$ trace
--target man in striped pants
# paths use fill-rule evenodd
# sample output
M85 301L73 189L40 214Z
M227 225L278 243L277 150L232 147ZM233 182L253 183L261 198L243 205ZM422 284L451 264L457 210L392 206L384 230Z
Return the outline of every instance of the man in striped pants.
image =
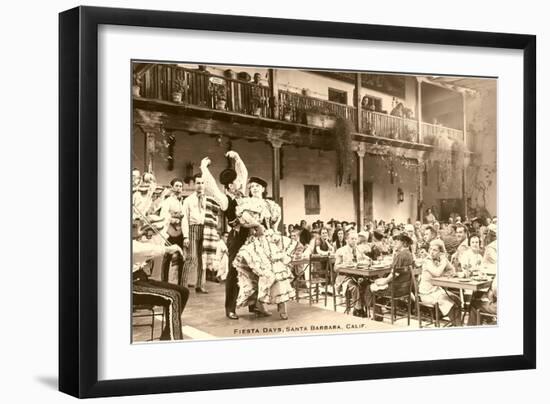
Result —
M195 188L195 192L188 196L183 203L183 217L182 222L183 244L188 250L188 255L184 267L182 281L182 285L194 286L197 293L208 293L205 288L206 280L206 271L203 267L202 257L203 253L203 237L206 209L206 204L205 185L204 180L200 174L194 175Z

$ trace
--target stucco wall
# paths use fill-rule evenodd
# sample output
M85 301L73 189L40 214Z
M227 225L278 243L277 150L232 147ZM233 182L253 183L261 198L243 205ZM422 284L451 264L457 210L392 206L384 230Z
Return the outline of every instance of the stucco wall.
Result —
M485 208L493 215L497 215L497 174L495 170L497 165L497 80L487 80L484 87L478 89L478 95L466 97L467 140L470 148L475 154L469 169L466 183L467 187L467 196L472 199L472 207L477 208ZM485 198L480 187L486 187Z

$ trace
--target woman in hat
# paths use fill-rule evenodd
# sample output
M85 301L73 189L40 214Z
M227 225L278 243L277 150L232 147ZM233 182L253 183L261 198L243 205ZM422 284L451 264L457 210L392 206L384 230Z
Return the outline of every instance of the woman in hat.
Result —
M426 303L433 304L437 303L443 316L448 316L454 326L461 326L460 299L455 295L439 286L433 285L431 281L432 278L441 276L445 271L449 271L454 272L454 269L444 253L445 249L443 241L439 239L435 239L430 242L429 253L423 263L421 275L418 290L420 300Z
M412 275L411 269L414 264L414 259L410 249L413 241L406 233L402 233L393 237L395 253L393 259L391 272L385 277L376 279L366 290L366 304L372 306L372 294L388 296L389 294L388 287L393 280L398 280L401 285L402 281L407 288L406 282L410 280ZM381 310L377 305L374 309L374 319L378 321L382 321ZM398 289L394 285L394 293L399 296L406 292Z
M295 296L295 291L291 284L292 276L291 270L289 265L290 257L285 251L285 246L290 243L290 239L281 235L277 230L281 217L281 208L273 201L266 199L267 182L259 177L251 177L249 181L250 197L240 199L237 209L238 220L252 229L246 241L239 251L233 263L238 273L240 291L237 301L238 306L250 305L256 305L256 313L260 315L271 315L265 308L263 304L277 304L281 319L288 319L286 307L286 302Z

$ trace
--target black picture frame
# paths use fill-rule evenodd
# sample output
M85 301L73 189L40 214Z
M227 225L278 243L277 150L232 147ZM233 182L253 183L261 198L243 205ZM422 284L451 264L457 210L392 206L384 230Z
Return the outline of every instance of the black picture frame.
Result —
M536 262L536 159L536 37L531 35L432 29L256 17L109 8L79 7L60 13L59 18L59 235L59 390L80 398L236 388L313 383L526 369L536 368ZM98 381L98 269L98 65L98 28L100 24L164 28L204 30L394 42L518 49L523 51L524 69L523 86L524 141L523 238L524 263L523 270L523 355L356 365L299 369L288 369Z

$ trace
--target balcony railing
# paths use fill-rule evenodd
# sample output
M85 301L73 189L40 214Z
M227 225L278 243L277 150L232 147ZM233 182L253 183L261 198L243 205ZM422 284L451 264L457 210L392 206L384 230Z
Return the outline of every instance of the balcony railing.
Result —
M363 109L362 114L362 132L366 134L381 137L411 142L418 143L418 121L399 117Z
M439 125L435 125L423 122L422 125L422 137L421 142L425 144L429 144L431 145L435 144L436 139L441 137L445 137L452 140L459 142L463 142L463 131L450 128Z
M356 108L347 105L325 100L299 94L284 90L279 90L279 99L278 103L279 107L279 119L304 124L308 124L308 120L307 116L308 112L315 112L321 114L336 116L355 122L357 114Z
M202 107L265 117L272 118L270 104L270 88L253 83L231 78L214 75L206 71L188 69L171 65L156 65L144 73L140 87L140 93L143 97L169 101L173 101L173 94L177 84L182 85L184 89L180 103Z
M202 70L195 70L172 65L155 65L143 74L140 84L140 93L142 97L174 102L173 94L177 84L184 89L180 103L213 109L280 120L313 126L330 127L335 116L345 118L354 124L357 120L357 109L351 106L304 95L280 89L278 93L277 107L271 105L273 98L269 87L229 77L218 76ZM434 145L439 137L463 142L463 131L426 123L421 123L421 137L418 132L418 121L362 109L361 120L361 132L367 135L416 143ZM314 113L327 115L326 119L311 121L310 117Z

